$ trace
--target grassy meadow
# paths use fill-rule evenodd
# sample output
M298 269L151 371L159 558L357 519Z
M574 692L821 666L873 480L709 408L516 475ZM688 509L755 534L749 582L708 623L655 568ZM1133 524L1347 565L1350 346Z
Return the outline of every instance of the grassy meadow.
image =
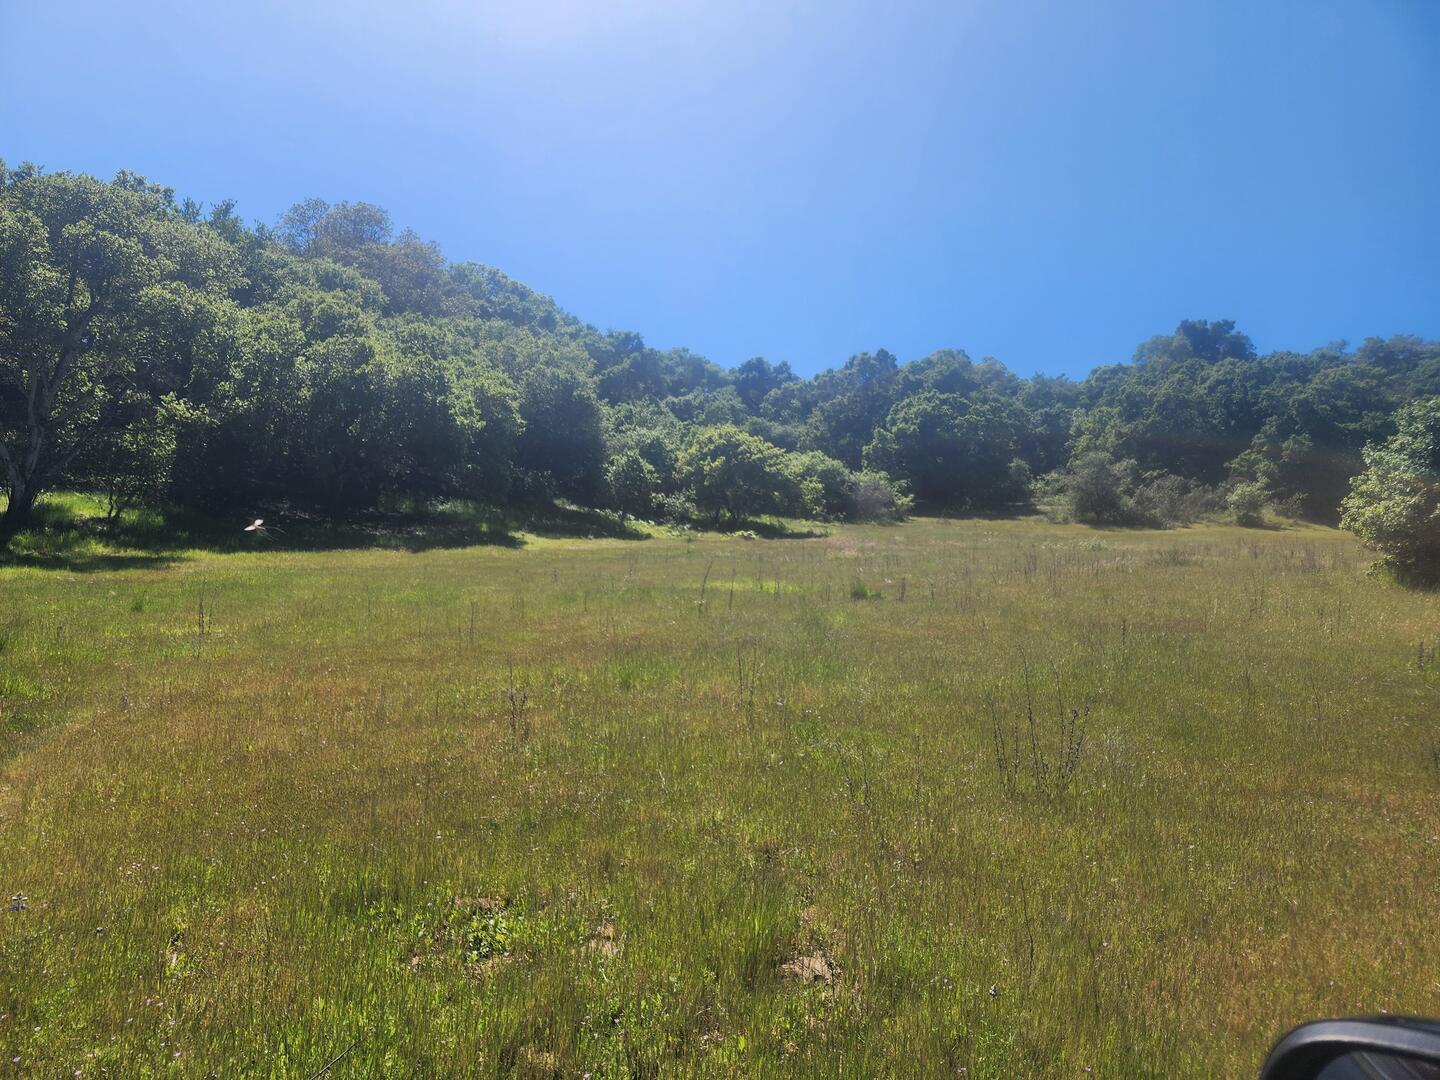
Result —
M799 538L657 535L642 539L517 536L466 547L296 550L264 537L230 551L31 553L0 571L0 1076L1107 1076L1253 1076L1272 1041L1290 1024L1326 1014L1440 1011L1440 600L1367 578L1368 556L1346 535L1317 527L1112 532L1033 521L919 520L897 527L846 526Z

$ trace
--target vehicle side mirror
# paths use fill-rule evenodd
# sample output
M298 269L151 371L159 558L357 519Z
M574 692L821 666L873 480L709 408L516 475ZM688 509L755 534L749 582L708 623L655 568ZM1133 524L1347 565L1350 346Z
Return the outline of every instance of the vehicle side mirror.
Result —
M1440 1022L1387 1016L1370 1018L1317 1021L1301 1025L1284 1036L1271 1051L1260 1074L1261 1080L1440 1080Z

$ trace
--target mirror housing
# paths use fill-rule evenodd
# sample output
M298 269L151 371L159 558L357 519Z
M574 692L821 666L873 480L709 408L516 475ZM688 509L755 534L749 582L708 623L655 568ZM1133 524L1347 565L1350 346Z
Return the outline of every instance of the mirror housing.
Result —
M1299 1026L1288 1033L1273 1048L1260 1073L1261 1080L1440 1080L1440 1021L1384 1016L1378 1017L1316 1021Z

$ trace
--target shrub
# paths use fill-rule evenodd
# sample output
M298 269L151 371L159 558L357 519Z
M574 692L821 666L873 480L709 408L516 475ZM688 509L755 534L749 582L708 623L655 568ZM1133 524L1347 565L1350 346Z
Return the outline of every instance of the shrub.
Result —
M874 470L863 470L853 475L854 482L846 515L850 520L869 521L901 521L911 512L913 502L902 482L894 480L885 473Z
M1168 473L1155 473L1146 475L1145 480L1136 487L1130 500L1136 520L1155 527L1168 528L1193 522L1220 509L1220 496L1214 488Z
M849 513L856 476L841 462L817 451L789 454L788 463L792 475L802 488L802 493L815 516L831 519L844 518Z
M168 413L160 409L148 424L109 434L89 445L72 468L70 479L103 495L106 501L106 520L112 524L118 521L122 511L140 505L156 506L162 502L169 486L174 468L176 448L175 427Z
M852 578L849 588L850 599L857 601L863 601L883 598L878 590L873 589L861 578Z
M718 522L723 514L735 522L759 514L803 514L809 510L805 492L788 467L787 456L783 450L729 423L700 430L681 458L679 470L700 510Z
M1134 512L1129 493L1136 467L1132 461L1118 462L1110 455L1100 451L1091 451L1078 456L1071 464L1065 484L1065 502L1072 518L1081 522L1123 524L1134 522Z
M560 493L554 479L549 473L526 469L516 469L511 490L511 501L518 506L530 508L542 508L551 506L558 497Z
M683 492L666 492L658 495L653 499L652 512L656 519L671 524L683 524L694 520L700 512L691 498Z
M1256 481L1238 483L1231 489L1226 499L1227 507L1233 515L1237 524L1247 527L1256 527L1264 523L1264 512L1270 501L1270 493L1263 483Z
M1342 527L1356 534L1369 547L1382 553L1382 563L1403 580L1432 585L1440 578L1440 398L1433 397L1409 403L1396 414L1397 432L1383 444L1370 444L1364 451L1365 470L1351 481L1350 492L1342 502Z
M1099 524L1128 525L1168 528L1194 521L1219 509L1219 496L1216 490L1194 481L1161 471L1142 474L1133 460L1118 461L1104 451L1088 451L1076 456L1067 470L1042 477L1031 486L1037 501L1048 502L1056 518Z
M656 498L660 492L660 478L657 470L638 451L628 450L608 460L604 474L611 506L638 517L648 517L652 513Z
M1225 505L1236 518L1236 525L1251 528L1264 524L1264 512L1270 504L1270 490L1259 481L1253 480L1234 485L1225 497Z

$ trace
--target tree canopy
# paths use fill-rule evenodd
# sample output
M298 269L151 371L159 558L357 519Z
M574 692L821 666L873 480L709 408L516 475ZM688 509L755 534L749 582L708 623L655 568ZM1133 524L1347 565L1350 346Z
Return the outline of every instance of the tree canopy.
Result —
M1001 510L1026 504L1033 478L1052 473L1084 516L1100 518L1189 500L1203 489L1250 512L1256 501L1335 521L1352 478L1367 470L1346 504L1346 522L1376 539L1414 462L1418 402L1440 394L1440 343L1406 335L1262 356L1232 320L1189 320L1138 345L1130 361L1097 367L1085 380L1016 375L998 361L947 348L906 363L884 349L857 353L838 367L802 379L785 362L754 356L730 370L684 349L655 350L636 331L595 329L492 266L448 262L438 246L394 225L385 210L362 202L301 201L270 225L246 226L230 202L204 209L128 172L111 180L0 165L0 467L7 501L0 534L20 528L41 493L68 484L108 493L115 505L144 501L239 512L275 504L343 517L392 502L464 497L493 503L556 497L638 515L740 519L770 512L836 517L903 512L908 494L927 510Z
M1440 396L1410 402L1397 413L1395 434L1383 443L1369 446L1364 452L1365 470L1355 478L1343 505L1343 525L1355 533L1368 545L1383 553L1383 562L1402 578L1432 584L1440 577Z

